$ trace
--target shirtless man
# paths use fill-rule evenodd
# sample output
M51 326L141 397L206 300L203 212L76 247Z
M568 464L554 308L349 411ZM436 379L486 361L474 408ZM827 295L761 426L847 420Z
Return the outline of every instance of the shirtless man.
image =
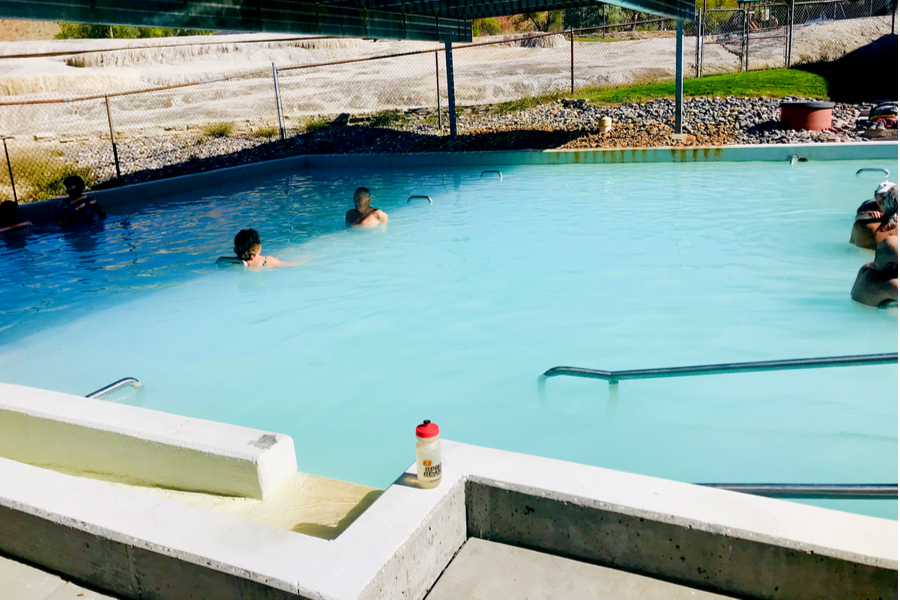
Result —
M866 305L878 307L898 300L898 272L897 267L898 245L898 237L890 236L878 243L874 262L864 265L859 272L851 292L851 297L856 301Z
M68 197L60 201L57 212L57 224L66 225L95 220L94 216L101 220L106 218L106 214L95 200L89 196L84 195L85 183L81 177L74 175L65 178L64 183Z
M346 224L352 226L356 225L365 226L370 226L388 222L388 216L381 210L370 206L371 198L369 188L361 187L354 192L354 202L355 208L350 210L346 213L345 220Z
M875 249L878 243L888 237L897 236L897 224L898 220L897 207L897 185L890 182L884 182L877 189L873 199L862 204L857 211L856 219L853 226L850 241L861 248Z

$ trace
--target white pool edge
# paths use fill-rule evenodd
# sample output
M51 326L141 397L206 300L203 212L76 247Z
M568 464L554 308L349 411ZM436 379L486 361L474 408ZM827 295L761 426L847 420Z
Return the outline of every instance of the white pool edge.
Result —
M338 538L330 542L151 497L89 479L66 475L0 457L0 552L126 597L181 598L185 597L236 598L386 599L422 598L468 537L480 537L634 571L688 585L755 597L815 597L815 581L856 596L897 591L897 522L443 440L444 482L434 490L417 489L411 468ZM99 402L83 404L100 421L108 406L141 416L147 409ZM205 421L203 427L233 427Z
M785 144L679 148L675 147L651 148L459 152L301 155L253 163L104 190L90 192L104 207L125 206L138 206L149 201L183 193L236 183L259 177L283 175L292 171L307 171L342 169L383 169L486 166L601 164L728 162L745 162L754 161L773 162L790 161L792 156L808 161L863 160L898 160L898 142L891 142ZM22 216L36 222L53 221L58 199L20 205Z

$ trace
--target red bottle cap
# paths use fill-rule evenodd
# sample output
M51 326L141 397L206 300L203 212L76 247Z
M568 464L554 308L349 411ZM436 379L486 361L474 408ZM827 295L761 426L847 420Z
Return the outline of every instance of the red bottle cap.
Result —
M416 436L420 438L431 438L439 436L439 428L437 424L433 423L429 420L425 420L424 422L416 427Z

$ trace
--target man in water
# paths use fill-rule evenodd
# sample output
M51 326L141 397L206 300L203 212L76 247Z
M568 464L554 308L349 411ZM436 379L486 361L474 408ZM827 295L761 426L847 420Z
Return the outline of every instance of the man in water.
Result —
M57 224L66 225L93 221L95 216L101 220L106 218L106 214L95 200L89 196L84 195L85 183L81 177L75 175L64 178L64 184L68 197L60 201L57 211Z
M388 222L388 216L381 210L370 206L371 198L369 189L364 187L358 187L354 194L354 202L355 208L348 211L345 217L346 224L352 226L370 226Z
M891 182L883 182L877 189L872 200L865 202L858 208L855 222L852 229L850 242L860 247L868 249L875 249L877 245L887 237L897 236L897 224L898 220L897 205L897 185Z
M851 293L852 300L871 306L880 306L898 301L898 272L897 267L898 245L898 237L890 236L878 243L874 261L863 266L859 272Z

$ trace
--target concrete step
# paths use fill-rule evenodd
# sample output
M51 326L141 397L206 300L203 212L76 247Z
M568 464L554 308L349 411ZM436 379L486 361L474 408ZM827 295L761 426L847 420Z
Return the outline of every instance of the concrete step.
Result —
M114 597L98 593L79 586L58 576L16 561L0 556L0 596L5 600L118 600Z

